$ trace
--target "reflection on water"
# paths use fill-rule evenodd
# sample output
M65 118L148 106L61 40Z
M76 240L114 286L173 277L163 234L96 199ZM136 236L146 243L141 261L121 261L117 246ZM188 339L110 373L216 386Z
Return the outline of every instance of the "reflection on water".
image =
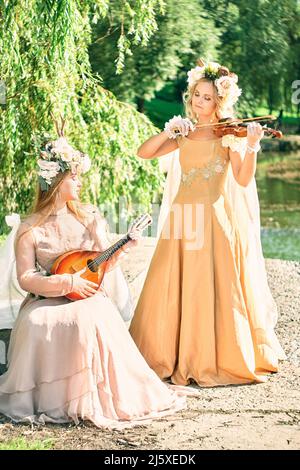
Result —
M300 229L292 229L262 228L261 233L261 238L264 256L266 258L275 258L289 260L293 260L300 261Z
M300 260L300 155L295 153L277 155L264 153L258 161L256 177L260 203L262 232L262 244L265 257Z

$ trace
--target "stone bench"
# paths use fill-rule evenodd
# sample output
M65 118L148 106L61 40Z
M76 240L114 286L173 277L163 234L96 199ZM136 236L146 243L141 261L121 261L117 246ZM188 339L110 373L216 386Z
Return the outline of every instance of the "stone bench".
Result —
M7 353L10 339L11 331L10 329L2 329L4 330L0 330L0 375L4 373L6 371L7 361Z

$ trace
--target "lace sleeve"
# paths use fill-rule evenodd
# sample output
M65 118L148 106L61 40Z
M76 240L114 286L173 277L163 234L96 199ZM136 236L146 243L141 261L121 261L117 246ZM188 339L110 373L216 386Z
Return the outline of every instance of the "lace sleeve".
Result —
M233 135L226 135L222 137L222 146L225 147L229 147L232 151L240 153L243 157L245 155L247 146L247 138L245 137L237 137Z

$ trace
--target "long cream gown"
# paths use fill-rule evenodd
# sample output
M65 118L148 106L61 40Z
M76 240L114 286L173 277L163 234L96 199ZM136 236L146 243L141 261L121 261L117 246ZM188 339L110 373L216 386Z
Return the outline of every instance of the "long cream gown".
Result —
M104 221L93 208L91 212L91 223L84 227L70 211L49 217L40 227L32 227L35 220L32 216L21 225L19 233L30 228L34 243L19 244L16 256L19 284L29 293L22 305L12 333L9 351L9 367L7 372L0 377L0 412L17 421L44 422L50 421L57 423L72 421L78 423L79 419L91 420L96 426L117 427L128 426L150 418L160 417L185 407L185 398L167 387L149 367L135 345L115 305L101 287L95 295L73 303L63 296L70 292L71 278L68 274L47 277L36 270L36 262L44 271L49 272L53 262L62 253L76 249L101 251L107 247ZM117 263L119 256L115 254L111 267Z
M175 384L185 385L193 381L202 386L212 386L266 381L266 373L277 371L281 348L274 333L264 328L264 323L255 307L254 298L256 294L251 289L244 266L244 257L238 228L233 211L226 198L225 180L230 162L228 148L223 147L220 138L197 141L184 137L179 140L179 159L182 172L179 189L157 245L130 328L130 332L138 347L148 363L162 379L170 379Z

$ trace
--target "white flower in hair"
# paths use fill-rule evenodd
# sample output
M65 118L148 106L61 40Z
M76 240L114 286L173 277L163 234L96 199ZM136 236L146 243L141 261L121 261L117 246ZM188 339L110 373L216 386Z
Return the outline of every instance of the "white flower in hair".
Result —
M60 137L53 141L48 142L40 151L40 158L38 160L38 165L39 169L38 174L42 191L47 191L59 172L71 171L73 173L79 171L82 173L89 171L91 164L90 158L78 150L74 149L63 135L63 129L65 121L62 120L62 128L60 130L56 121L55 121L57 130Z
M205 67L200 67L198 66L188 71L187 76L188 74L188 85L191 86L197 81L204 77L205 75Z
M240 96L242 91L237 85L237 80L235 77L227 76L222 76L214 81L218 92L218 95L222 97L228 97L228 100L233 104L237 101L239 96Z
M55 161L49 161L41 159L38 160L38 165L41 170L55 172L59 172L60 168L59 163Z
M209 68L217 72L221 66L219 63L215 62L210 62L207 64L207 68Z
M188 77L188 84L191 88L196 82L202 78L206 78L211 80L216 86L218 95L226 100L227 106L231 106L236 103L238 99L241 94L242 90L237 86L238 78L236 74L229 72L229 68L222 66L216 62L208 62L206 65L202 59L199 61L199 65L192 69L187 73Z

